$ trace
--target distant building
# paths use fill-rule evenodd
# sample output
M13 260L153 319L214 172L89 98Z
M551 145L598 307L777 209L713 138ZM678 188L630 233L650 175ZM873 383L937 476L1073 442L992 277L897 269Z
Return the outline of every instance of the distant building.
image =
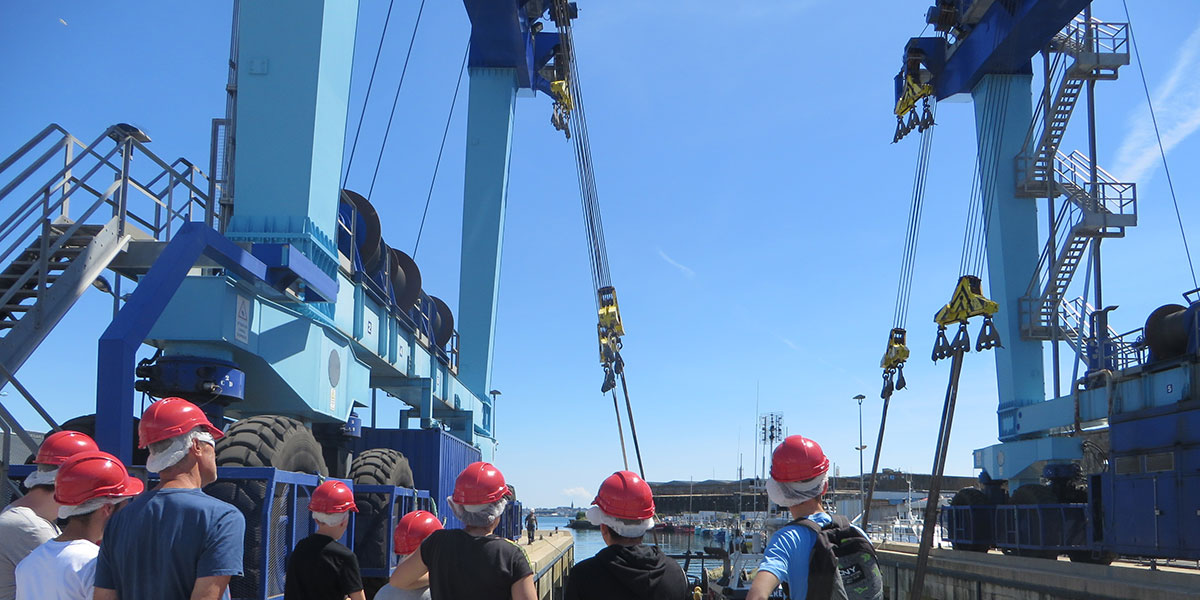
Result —
M767 498L760 479L757 488L754 479L748 478L741 481L727 480L649 482L654 495L657 510L661 514L681 514L690 512L717 511L733 513L767 509ZM881 508L880 519L894 516L911 489L915 507L917 499L926 498L931 475L906 473L885 468L876 477L876 492L872 507ZM859 476L831 477L829 499L838 505L838 511L851 516L860 513L859 496ZM950 495L962 488L978 484L976 477L943 476L942 491ZM870 474L865 476L864 487L869 487Z

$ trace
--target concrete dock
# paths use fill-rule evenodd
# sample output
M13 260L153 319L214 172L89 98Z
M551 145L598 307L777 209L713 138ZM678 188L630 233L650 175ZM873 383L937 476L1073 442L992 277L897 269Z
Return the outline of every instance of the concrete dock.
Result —
M1055 560L1007 556L997 552L983 553L935 549L931 552L923 599L950 600L1167 600L1200 598L1200 571L1172 568L1153 570L1137 565L1116 563L1110 566L1074 563L1065 559ZM877 547L887 598L894 600L908 600L916 563L917 545L886 542Z
M527 537L523 534L518 543L526 553L535 574L538 600L557 600L563 598L566 579L570 569L574 562L574 544L572 534L566 530L553 531L547 530L540 530L535 533L535 539L532 545L526 543Z

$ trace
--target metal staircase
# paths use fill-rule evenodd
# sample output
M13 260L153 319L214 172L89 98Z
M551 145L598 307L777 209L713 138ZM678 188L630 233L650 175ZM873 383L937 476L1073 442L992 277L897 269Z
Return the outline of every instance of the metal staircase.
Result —
M1057 53L1050 67L1050 88L1055 90L1047 119L1045 104L1039 103L1022 151L1018 158L1017 193L1027 197L1053 197L1057 195L1053 180L1053 162L1057 155L1069 121L1087 80L1116 80L1119 66L1129 65L1128 24L1110 24L1093 20L1088 26L1080 16L1052 39L1051 49Z
M1063 308L1061 302L1093 239L1124 237L1126 228L1137 225L1136 185L1117 181L1103 169L1096 168L1097 184L1093 187L1090 183L1092 166L1088 158L1078 151L1068 155L1060 155L1055 158L1053 184L1056 191L1066 197L1055 218L1054 226L1025 295L1021 300L1022 333L1027 339L1050 340L1056 336L1050 328L1059 322L1058 339L1067 339L1071 334L1062 330L1061 321L1054 316Z
M88 145L52 123L0 164L0 388L10 383L53 430L58 426L14 375L83 294L94 286L112 295L116 307L122 301L119 277L113 285L101 277L105 269L115 269L123 254L141 243L140 264L144 265L183 222L203 220L211 226L218 220L217 208L210 200L213 185L201 171L182 158L168 164L147 150L148 136L125 124L113 126ZM35 447L36 442L0 401L0 429ZM0 475L10 462L8 444L4 444ZM118 273L135 277L138 270L121 268Z

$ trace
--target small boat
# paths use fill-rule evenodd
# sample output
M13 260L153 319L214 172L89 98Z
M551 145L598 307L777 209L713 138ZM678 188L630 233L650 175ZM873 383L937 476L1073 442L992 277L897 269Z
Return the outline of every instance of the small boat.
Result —
M600 528L600 526L591 522L586 519L571 519L567 526L569 528L577 530L596 530Z

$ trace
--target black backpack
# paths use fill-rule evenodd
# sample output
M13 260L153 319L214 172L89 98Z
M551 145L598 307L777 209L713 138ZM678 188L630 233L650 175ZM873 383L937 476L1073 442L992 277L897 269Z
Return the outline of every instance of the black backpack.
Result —
M874 546L860 530L852 526L844 516L833 514L831 523L823 527L814 521L804 518L794 520L789 525L804 526L816 533L817 539L810 559L806 600L883 600L883 583Z

